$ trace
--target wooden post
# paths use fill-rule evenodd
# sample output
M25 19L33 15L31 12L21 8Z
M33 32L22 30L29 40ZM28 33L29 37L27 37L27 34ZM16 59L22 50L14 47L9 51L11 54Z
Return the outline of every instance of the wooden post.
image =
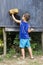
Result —
M3 35L4 47L4 57L6 54L6 35L5 28L3 28Z
M42 34L41 38L42 36L42 51L43 49L43 31Z

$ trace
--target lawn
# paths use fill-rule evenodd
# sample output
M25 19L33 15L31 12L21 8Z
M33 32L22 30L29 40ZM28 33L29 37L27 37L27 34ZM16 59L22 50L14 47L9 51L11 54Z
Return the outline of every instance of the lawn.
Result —
M34 56L34 59L30 59L28 56L23 60L19 58L21 57L13 57L9 59L7 58L8 59L1 57L0 58L0 65L43 65L43 56L42 55L40 56Z

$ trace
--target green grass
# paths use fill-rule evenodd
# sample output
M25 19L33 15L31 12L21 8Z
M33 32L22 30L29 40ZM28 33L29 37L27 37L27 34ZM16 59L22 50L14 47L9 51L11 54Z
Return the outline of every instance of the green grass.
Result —
M19 63L22 63L20 64L22 65L22 64L25 65L43 65L43 61L41 61L41 57L43 56L43 51L41 50L33 51L33 55L35 56L35 60L34 58L33 60L28 57L28 54L25 55L27 55L26 58L27 59L21 60L20 58L20 54L19 52L18 57L14 58L13 59L14 54L15 56L17 52L13 49L10 49L8 53L7 53L5 57L1 56L0 58L0 62L3 62L1 63L5 62L6 63L7 62L8 64L8 60L12 65L12 60L14 65L15 63L15 62L19 64L17 64L15 65L20 65ZM19 58L19 59L18 60L18 58ZM4 62L4 60L5 60L5 61ZM24 63L24 61L25 61L25 62ZM3 63L3 65L4 65L4 64Z
M2 56L1 58L0 56L0 62L4 61L3 60Z

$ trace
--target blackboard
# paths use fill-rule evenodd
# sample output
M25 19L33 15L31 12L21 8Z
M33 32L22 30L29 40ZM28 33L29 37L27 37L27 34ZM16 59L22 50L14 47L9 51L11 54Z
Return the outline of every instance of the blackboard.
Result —
M30 13L31 18L30 19L29 23L31 26L32 27L38 30L39 32L40 30L43 31L43 0L0 0L0 27L13 28L17 28L15 27L19 28L19 25L14 22L13 21L10 17L9 13L7 12L11 9L14 8L18 8L19 10L19 14L17 14L21 17L23 13L27 12Z

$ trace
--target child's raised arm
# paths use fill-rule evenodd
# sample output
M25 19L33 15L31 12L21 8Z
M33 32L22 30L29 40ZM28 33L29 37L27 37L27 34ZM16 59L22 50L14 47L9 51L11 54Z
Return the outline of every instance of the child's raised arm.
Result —
M20 23L21 21L22 20L17 20L12 13L12 17L13 19L16 23Z

